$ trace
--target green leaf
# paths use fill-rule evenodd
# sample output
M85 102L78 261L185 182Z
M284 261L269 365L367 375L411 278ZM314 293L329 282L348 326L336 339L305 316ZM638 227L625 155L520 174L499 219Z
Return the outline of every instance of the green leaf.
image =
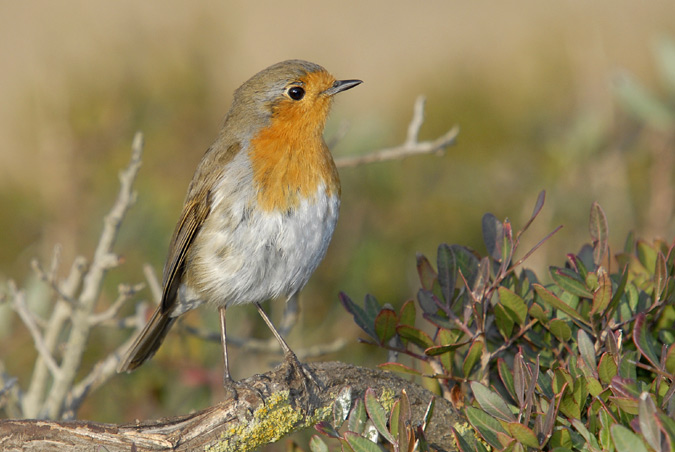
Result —
M667 371L671 374L675 374L675 345L671 344L668 348L666 355L665 363L665 367Z
M435 405L435 397L432 396L430 400L424 415L422 427L425 434L427 430L430 425L431 425L431 421L433 416Z
M400 400L396 400L393 405L389 417L389 429L391 433L394 438L399 438L399 426L400 408L401 404ZM405 428L405 423L402 427Z
M646 316L643 312L637 315L634 326L633 335L633 340L637 348L655 368L660 368L660 362L650 333L645 326Z
M433 288L434 284L437 280L437 274L434 270L429 261L425 256L421 254L417 254L417 269L421 285L425 289L431 291Z
M577 343L580 354L584 362L589 369L595 372L596 368L596 361L595 348L593 343L589 337L583 329L579 329L577 335Z
M423 289L419 289L418 294L418 302L424 313L434 315L439 311L439 307L435 301L433 293L427 290ZM409 326L414 326L413 324Z
M509 422L515 422L516 420L513 414L504 400L499 395L477 381L473 381L470 385L476 400L484 411L496 418Z
M663 253L659 252L655 264L655 271L653 276L654 288L654 294L653 294L655 302L660 300L663 292L667 285L668 279L668 273L666 261L665 257Z
M590 215L589 228L593 246L593 260L596 266L596 267L601 265L608 252L608 225L605 213L597 202L593 202Z
M411 327L415 325L416 315L416 309L415 304L413 300L407 300L403 305L400 310L399 315L399 324L406 325Z
M510 338L514 326L514 322L510 315L507 312L505 308L502 304L495 304L494 309L495 323L501 335L506 339Z
M347 440L343 438L339 438L340 443L342 452L355 452L354 450Z
M441 292L445 301L446 305L450 305L453 298L457 274L457 265L454 253L451 247L446 244L442 244L438 247L437 256L438 280L441 288Z
M309 444L311 452L329 452L328 446L323 441L318 435L313 435L310 440Z
M638 240L637 245L637 253L639 261L649 274L653 275L655 272L657 256L657 250L649 243L643 240Z
M374 323L375 318L380 313L381 307L379 303L375 297L370 294L366 294L364 302L364 309L368 318L371 319L371 324Z
M637 435L624 426L619 424L615 424L610 429L612 438L617 452L648 452L647 448L638 435Z
M548 323L548 312L543 310L543 309L538 303L533 303L530 307L528 312L531 317L536 319L540 322L544 324Z
M469 249L460 245L451 245L451 248L454 254L458 270L462 272L463 275L470 287L473 287L478 271L479 260Z
M396 333L396 328L398 323L398 319L395 311L386 308L381 310L375 319L374 325L375 331L379 340L380 344L386 344Z
M445 354L453 351L467 344L469 342L460 342L462 343L457 343L437 346L433 346L425 350L425 355L430 356L437 356Z
M463 364L463 371L464 377L469 378L470 373L474 366L479 360L482 354L484 347L484 343L480 340L475 340L471 345L468 351Z
M386 450L379 445L372 442L368 439L362 436L355 433L349 432L344 433L344 437L353 450L355 452L383 452Z
M374 330L373 325L375 317L370 318L365 310L353 302L344 292L340 292L339 297L341 302L346 310L353 315L356 324L371 337L376 340L379 340Z
M403 338L413 343L423 349L426 349L434 346L432 339L424 332L416 328L410 326L404 325L400 325L396 328L396 332Z
M512 422L507 425L508 432L518 441L525 446L537 449L539 448L539 443L536 436L532 430L526 426L521 424L517 422Z
M386 362L388 363L379 364L378 367L384 370L394 372L417 376L422 376L421 372L417 370L407 366L400 363L392 362Z
M502 286L498 287L499 300L506 312L513 321L519 325L523 325L527 319L528 307L521 297L514 292Z
M499 358L497 363L499 375L502 382L504 386L513 400L517 400L515 387L514 384L514 377L512 371L506 362L503 358Z
M590 326L589 322L580 315L577 311L573 309L554 294L542 286L538 284L532 284L537 294L544 302L550 306L563 312L572 318L578 321Z
M395 442L394 438L388 430L386 425L387 423L387 415L383 407L378 401L374 391L372 388L367 388L365 396L365 406L370 419L381 436L391 443Z
M347 430L361 434L364 432L365 427L367 420L367 415L365 407L363 402L360 398L355 401L347 421Z
M617 373L618 367L612 356L606 352L601 356L598 366L598 375L602 383L606 384L610 384L612 379Z
M661 432L657 422L657 412L655 404L648 392L643 392L640 396L638 406L639 411L638 416L638 420L641 432L644 438L653 449L658 451L661 450Z
M498 261L502 259L502 247L504 235L502 224L492 213L486 213L482 219L482 234L484 243L488 252L494 259Z
M586 427L579 419L575 418L576 419L571 419L571 423L586 441L589 449L597 449L599 445L598 444L596 439L589 431Z
M572 270L567 268L562 268L551 266L549 270L553 280L560 288L572 294L582 298L587 298L591 299L593 296L586 286L585 281L581 276Z
M412 423L412 418L410 403L404 388L401 392L401 396L399 399L400 403L399 416L398 418L399 432L397 440L400 448L405 448L410 442L412 433L409 427Z
M513 251L513 238L512 227L510 222L507 218L503 223L503 233L502 250L500 260L503 266L510 263Z
M609 276L602 266L597 269L598 287L593 296L593 301L591 311L592 314L599 313L603 313L610 303L612 296L612 285Z
M500 450L504 447L503 446L499 438L499 434L508 434L497 420L481 410L471 406L467 406L465 410L467 420L479 433L488 444Z
M566 342L570 340L572 333L571 329L566 321L559 319L554 319L549 323L549 328L551 332L558 340L562 342Z

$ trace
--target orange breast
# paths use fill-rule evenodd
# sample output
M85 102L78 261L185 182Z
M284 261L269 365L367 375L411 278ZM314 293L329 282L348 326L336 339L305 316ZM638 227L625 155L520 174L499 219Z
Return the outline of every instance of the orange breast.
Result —
M301 200L315 195L319 186L323 183L329 195L340 195L340 185L337 171L331 155L322 137L323 128L330 105L330 99L315 99L308 109L291 102L281 103L275 110L270 125L258 133L251 141L248 153L253 167L253 180L258 190L257 202L264 211L280 210L284 211L297 207Z

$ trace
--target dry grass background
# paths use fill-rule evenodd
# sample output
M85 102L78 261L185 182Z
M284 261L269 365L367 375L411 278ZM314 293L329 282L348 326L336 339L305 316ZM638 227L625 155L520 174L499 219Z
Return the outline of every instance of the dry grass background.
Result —
M219 129L235 88L253 73L284 58L304 58L321 64L338 77L363 79L365 84L338 99L326 133L330 137L348 120L348 133L333 150L335 155L351 155L402 142L416 95L428 95L427 119L421 138L435 138L456 123L462 127L458 144L441 157L430 156L343 170L343 207L339 225L327 258L304 292L302 322L290 336L291 345L299 348L343 336L351 341L344 351L328 358L372 365L384 359L354 342L358 332L336 300L340 289L359 299L367 292L397 306L416 292L414 257L419 250L433 258L439 242L467 244L481 251L480 218L485 211L511 219L517 229L527 218L540 189L548 190L547 206L526 241L531 245L560 223L566 226L529 263L539 270L564 261L564 253L576 251L587 239L587 217L591 202L597 199L608 214L613 247L620 248L627 231L673 239L673 218L656 221L646 215L653 199L648 178L656 156L649 148L663 146L660 137L644 133L619 109L611 86L618 71L626 71L657 93L664 94L652 48L661 36L675 36L675 3L668 1L639 2L618 0L540 2L356 1L334 2L25 1L0 4L0 279L13 278L28 288L39 311L44 290L31 277L28 263L32 257L48 258L55 243L63 244L64 272L74 255L90 253L117 188L116 171L126 163L134 131L146 133L146 152L138 183L139 198L123 230L118 248L126 263L111 274L106 297L114 297L118 281L139 282L145 261L161 271L168 241L195 165ZM219 397L219 347L172 335L154 361L132 376L120 378L91 396L79 416L104 421L173 414L204 406ZM7 310L0 310L0 353L10 372L25 376L34 357L31 340ZM233 309L238 336L268 336L253 310ZM234 355L235 378L269 369L271 357ZM124 338L121 332L103 331L92 339L91 362ZM190 322L216 328L211 315L194 315Z

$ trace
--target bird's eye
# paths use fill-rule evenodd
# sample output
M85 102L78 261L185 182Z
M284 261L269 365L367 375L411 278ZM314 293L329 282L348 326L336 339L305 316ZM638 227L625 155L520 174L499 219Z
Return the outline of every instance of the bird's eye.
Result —
M297 101L301 100L304 96L305 95L305 91L302 87L296 86L292 87L288 89L288 94L290 98Z

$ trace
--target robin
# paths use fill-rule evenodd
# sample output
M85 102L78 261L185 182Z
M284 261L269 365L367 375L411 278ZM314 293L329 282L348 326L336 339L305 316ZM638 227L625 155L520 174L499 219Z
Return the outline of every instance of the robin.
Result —
M233 384L227 354L225 311L228 306L253 302L283 349L286 361L297 369L300 365L296 356L273 325L259 303L284 296L287 300L302 289L324 256L334 231L338 216L341 190L337 169L322 135L334 95L359 85L361 80L337 80L322 67L307 61L289 60L271 66L256 74L235 91L233 102L218 136L201 160L189 186L181 215L172 237L164 270L161 302L119 366L118 372L134 370L156 353L170 328L179 316L203 304L218 307L225 366L224 385Z

